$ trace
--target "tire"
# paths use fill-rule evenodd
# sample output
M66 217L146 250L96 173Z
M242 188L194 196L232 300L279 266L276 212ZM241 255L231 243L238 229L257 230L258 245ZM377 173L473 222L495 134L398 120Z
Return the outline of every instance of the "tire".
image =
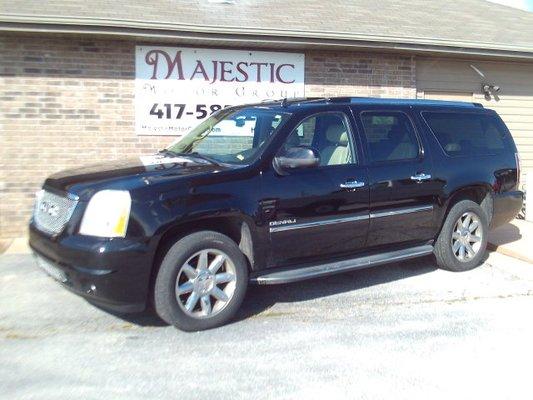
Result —
M218 327L228 322L236 313L243 301L248 284L248 265L245 257L235 242L225 235L211 231L201 231L189 235L179 240L168 250L161 263L154 285L154 302L155 310L161 319L183 331L198 331Z
M478 204L469 200L463 200L458 202L449 210L442 228L434 247L434 252L438 266L443 269L457 272L470 270L478 266L481 262L486 252L488 229L487 215ZM472 230L475 224L477 220L477 228ZM470 222L466 219L470 215ZM468 227L464 226L468 223ZM460 249L464 246L464 250ZM471 247L469 248L466 243Z

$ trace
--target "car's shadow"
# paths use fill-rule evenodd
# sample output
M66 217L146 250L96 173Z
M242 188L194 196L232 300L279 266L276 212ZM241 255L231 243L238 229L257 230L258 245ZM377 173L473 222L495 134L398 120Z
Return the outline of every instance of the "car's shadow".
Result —
M434 258L429 256L422 258L365 269L283 285L267 285L263 286L251 285L248 290L246 297L233 322L244 320L267 310L277 303L298 302L324 297L400 280L419 275L432 272L437 269ZM113 314L122 319L140 326L167 326L165 322L158 318L152 308L141 313L133 314Z
M424 257L419 259L379 266L371 268L357 270L340 274L282 285L274 285L250 286L244 302L235 319L236 321L248 318L266 311L277 303L286 303L297 302L326 297L395 281L435 271L437 269L433 257Z
M132 313L123 313L115 311L101 307L97 304L88 302L93 306L101 310L102 311L112 315L125 321L139 326L146 327L161 327L168 326L168 324L159 318L151 306L147 307L144 311L140 312Z

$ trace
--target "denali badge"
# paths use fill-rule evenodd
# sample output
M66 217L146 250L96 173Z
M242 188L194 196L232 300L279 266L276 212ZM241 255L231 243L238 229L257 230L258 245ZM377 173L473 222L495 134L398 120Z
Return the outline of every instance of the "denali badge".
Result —
M55 204L50 202L44 201L42 201L39 205L39 210L43 213L45 213L55 218L58 216L59 211L59 207Z
M275 221L270 221L269 224L269 226L278 226L283 225L292 224L296 222L296 219L289 219L285 220Z

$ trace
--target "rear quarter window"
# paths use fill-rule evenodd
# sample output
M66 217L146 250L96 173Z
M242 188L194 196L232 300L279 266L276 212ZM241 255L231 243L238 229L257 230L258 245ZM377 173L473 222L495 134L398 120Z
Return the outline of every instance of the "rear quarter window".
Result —
M497 154L501 153L507 149L507 130L500 119L493 115L471 113L451 112L424 112L421 114L440 144L445 153L450 156L473 156Z

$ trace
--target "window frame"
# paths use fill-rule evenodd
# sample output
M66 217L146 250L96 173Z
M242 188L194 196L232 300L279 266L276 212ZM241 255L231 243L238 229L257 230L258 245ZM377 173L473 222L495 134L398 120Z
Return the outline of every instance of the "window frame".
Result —
M495 153L488 153L480 155L473 155L469 154L463 155L464 154L452 155L447 153L437 136L431 127L424 114L430 113L437 114L457 114L494 117L499 118L497 114L482 112L479 110L426 110L428 109L420 111L420 116L422 120L433 137L437 143L443 155L449 158L463 158L480 157L495 156L500 155L506 152L507 145L507 137L511 135L500 116L501 123L505 129L504 144L504 148L502 151Z
M350 163L330 165L320 165L311 169L313 170L327 168L334 168L352 166L361 166L361 152L358 152L355 146L356 140L350 119L347 113L341 110L326 110L324 111L317 111L304 116L297 122L286 137L277 151L276 154L280 151L292 134L297 130L299 126L307 120L322 115L336 115L342 118L346 128L349 140L349 147L352 154L356 159Z
M409 113L403 110L385 109L366 109L358 112L358 116L362 129L362 135L364 139L368 162L369 165L382 165L418 161L422 161L425 157L425 151L421 136L413 119ZM372 154L370 151L369 144L363 120L363 114L367 114L369 113L387 113L402 114L406 116L413 129L418 146L418 152L417 157L394 160L384 160L376 161L372 159Z

